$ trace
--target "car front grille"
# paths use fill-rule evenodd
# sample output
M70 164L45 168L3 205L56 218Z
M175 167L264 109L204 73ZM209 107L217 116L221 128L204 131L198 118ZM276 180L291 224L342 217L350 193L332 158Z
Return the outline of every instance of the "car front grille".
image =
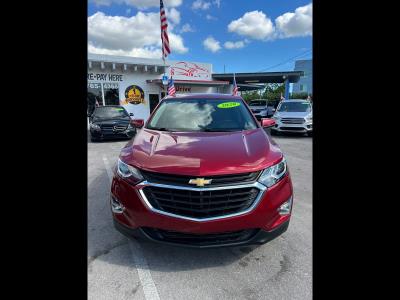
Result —
M101 127L102 131L111 132L116 132L125 131L127 129L127 125L113 125L103 124L105 125L101 125Z
M301 124L305 123L305 122L304 118L282 118L281 121L282 123L287 124Z
M224 175L211 176L207 176L204 178L208 180L210 179L212 180L210 184L207 184L207 187L214 187L232 185L251 183L256 181L261 171L256 172ZM179 175L159 173L152 172L141 170L141 173L146 180L153 183L165 184L191 187L195 187L191 184L189 184L189 181L196 178L196 176Z
M223 216L241 212L251 207L254 202L261 191L255 187L234 188L210 190L191 190L152 186L147 186L143 188L143 193L153 208L165 212L186 217L201 219Z
M255 235L260 229L252 229L230 232L217 233L207 234L192 234L173 231L164 230L152 228L143 227L142 229L147 235L156 240L165 242L181 244L185 245L204 246L208 246L222 244L238 243L247 241Z

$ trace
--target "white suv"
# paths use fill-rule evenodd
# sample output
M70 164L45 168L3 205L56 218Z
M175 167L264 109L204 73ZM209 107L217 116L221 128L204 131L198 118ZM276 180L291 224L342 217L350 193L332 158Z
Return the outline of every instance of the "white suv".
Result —
M313 126L312 105L310 101L301 99L292 99L288 100L284 100L280 102L272 118L275 119L276 123L275 127L271 128L272 133L281 132L294 132L305 133L311 135L313 130Z

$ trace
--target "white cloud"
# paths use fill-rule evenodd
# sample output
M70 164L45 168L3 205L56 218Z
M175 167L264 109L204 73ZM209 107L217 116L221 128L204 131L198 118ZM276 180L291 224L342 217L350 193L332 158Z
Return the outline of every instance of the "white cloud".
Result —
M246 12L243 16L238 19L231 22L228 26L229 32L234 32L240 35L250 37L254 39L263 40L273 38L275 29L272 22L263 12L259 11L252 11L250 12Z
M181 19L180 12L174 8L170 8L172 9L167 9L166 12L167 20L174 24L179 24Z
M160 53L161 40L160 37L160 22L159 13L147 13L139 12L135 15L131 17L117 16L107 16L102 12L98 12L88 18L88 41L89 48L98 53L121 55L144 55L144 57L154 57ZM172 29L169 33L170 45L172 52L185 53L189 50L184 45L182 37L172 32ZM177 16L174 21L178 21Z
M197 0L192 3L192 9L197 10L197 9L206 10L210 8L211 4L211 2L209 2L201 0Z
M187 23L183 25L181 31L179 32L183 33L188 32L193 32L195 31L193 27L188 23Z
M88 51L89 53L98 54L103 54L121 56L141 57L146 58L159 58L163 55L160 48L151 47L141 48L134 48L130 50L114 50L103 48L96 47L94 46L89 42L88 47Z
M171 32L170 34L169 32L169 40L172 52L173 51L175 51L179 53L186 53L188 52L188 48L185 47L184 44L183 38L179 35L175 34Z
M216 40L211 36L208 37L208 38L203 41L203 44L206 49L214 53L220 50L221 49L220 42Z
M240 41L234 42L228 41L224 43L224 47L227 49L236 49L243 48L245 46L245 42L244 41Z
M207 14L206 17L207 20L217 20L217 18L209 14Z
M140 9L145 9L151 7L159 7L161 1L157 0L90 0L90 2L92 2L98 5L99 6L109 6L114 3L119 4L124 4L136 7ZM164 4L166 8L176 7L180 6L182 4L182 0L164 0Z
M276 18L275 23L280 37L284 38L289 37L303 36L312 35L312 5L311 3L307 5L297 8L294 13L290 12L284 14Z

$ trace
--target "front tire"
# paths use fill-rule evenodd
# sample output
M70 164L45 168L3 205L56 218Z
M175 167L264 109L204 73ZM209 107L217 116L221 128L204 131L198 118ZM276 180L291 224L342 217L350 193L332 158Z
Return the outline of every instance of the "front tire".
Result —
M92 143L94 143L100 141L96 138L94 138L91 134L90 139Z

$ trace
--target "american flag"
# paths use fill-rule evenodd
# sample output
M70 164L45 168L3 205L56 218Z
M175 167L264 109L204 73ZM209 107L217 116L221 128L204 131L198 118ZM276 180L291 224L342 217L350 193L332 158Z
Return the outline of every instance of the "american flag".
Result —
M162 50L162 54L163 54L162 58L164 59L171 53L169 44L169 40L167 30L168 25L164 7L163 0L160 0L160 12L161 30Z
M235 96L239 95L238 94L238 87L236 83L235 74L234 72L233 77L234 83L233 81L234 86L232 94Z
M172 75L171 77L168 84L168 95L170 96L174 96L175 98L176 94L176 90L174 84L174 80L172 79Z

